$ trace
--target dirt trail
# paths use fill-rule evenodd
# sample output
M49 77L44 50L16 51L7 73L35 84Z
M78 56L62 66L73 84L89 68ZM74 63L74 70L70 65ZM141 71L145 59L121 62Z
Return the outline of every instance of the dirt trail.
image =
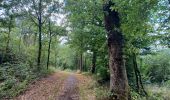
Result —
M56 97L57 99L56 95L57 97L56 93L57 94L61 86L64 82L64 81L69 75L63 72L57 72L52 75L47 76L49 77L43 78L41 80L37 81L29 86L25 92L14 99L15 100L57 100Z
M68 77L64 84L62 89L61 90L59 95L57 99L60 100L79 100L79 92L78 88L77 83L78 82L75 76L73 75L72 75Z
M26 91L17 97L12 100L81 100L86 100L86 99L80 99L82 98L82 94L80 90L81 89L80 86L82 87L83 84L83 86L86 85L83 83L90 79L85 79L86 76L79 74L64 72L60 71L62 72L57 72L52 75L49 75L48 77L40 79L40 80L35 82L29 86L28 87ZM88 84L86 82L87 86ZM93 100L92 97L91 100ZM88 98L87 100L90 100ZM81 98L80 96L81 93ZM86 93L88 93L87 91ZM84 93L83 95L85 95Z

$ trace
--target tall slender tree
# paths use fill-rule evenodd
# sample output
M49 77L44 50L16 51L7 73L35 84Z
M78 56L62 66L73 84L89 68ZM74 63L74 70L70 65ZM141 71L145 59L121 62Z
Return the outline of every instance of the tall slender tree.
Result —
M52 36L51 23L50 18L49 21L49 25L48 25L49 27L48 31L49 29L49 38L48 47L48 51L47 64L47 70L49 68L49 64L50 54L51 44L52 40Z
M32 23L33 21L36 26L37 24L38 30L38 50L37 63L38 69L40 68L41 60L42 44L42 28L44 24L50 16L53 16L51 15L55 12L58 12L61 5L59 1L50 0L46 1L48 0L23 0L22 4L23 8L28 8L26 9L25 10L32 21Z

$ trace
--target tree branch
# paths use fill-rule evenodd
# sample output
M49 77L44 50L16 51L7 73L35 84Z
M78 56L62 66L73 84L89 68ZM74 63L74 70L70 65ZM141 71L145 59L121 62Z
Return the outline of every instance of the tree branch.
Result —
M32 0L33 6L34 7L37 18L39 19L39 15L36 9L36 7L35 0Z
M30 18L37 27L38 25L38 24L30 14L28 14Z

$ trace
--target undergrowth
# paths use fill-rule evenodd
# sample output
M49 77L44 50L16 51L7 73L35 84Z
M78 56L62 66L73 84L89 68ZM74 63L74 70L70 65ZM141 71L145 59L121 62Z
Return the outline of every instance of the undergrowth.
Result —
M16 96L22 92L27 88L28 84L34 81L35 80L45 76L53 72L55 70L51 69L47 70L45 68L41 68L41 70L37 71L36 66L33 67L32 65L30 68L29 64L24 63L20 62L18 63L13 64L7 63L3 63L5 64L0 65L0 97L1 99L5 98L3 99L8 99L12 98Z
M168 81L167 81L164 83L157 85L153 83L146 85L145 83L145 89L148 95L149 96L144 96L139 94L133 89L130 90L130 92L131 100L170 100L170 80ZM99 100L110 100L111 93L109 91L109 81L102 81L102 85L100 80L103 80L103 77L97 75L93 75L93 80L96 80L96 82L92 84L95 84L93 88L95 92L96 96L96 99Z
M160 86L152 84L147 86L146 85L146 90L148 94L148 96L143 96L137 93L135 90L131 89L131 94L130 92L131 96L131 100L170 100L170 88L167 86L162 85ZM97 86L97 84L95 88L96 98L98 100L109 100L109 97L111 93L109 91L108 93L109 89L108 87L103 85L104 86Z

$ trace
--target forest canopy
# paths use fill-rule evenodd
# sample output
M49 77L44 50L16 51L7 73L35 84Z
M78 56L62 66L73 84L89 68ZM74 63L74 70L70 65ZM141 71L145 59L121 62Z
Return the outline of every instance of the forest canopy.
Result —
M170 99L170 91L168 90L170 87L170 0L91 0L0 0L0 98L7 99L16 97L26 90L28 85L37 80L47 76L53 73L57 73L56 70L76 73L87 74L94 82L94 86L90 89L95 91L96 100L166 100ZM166 89L165 93L162 89Z

